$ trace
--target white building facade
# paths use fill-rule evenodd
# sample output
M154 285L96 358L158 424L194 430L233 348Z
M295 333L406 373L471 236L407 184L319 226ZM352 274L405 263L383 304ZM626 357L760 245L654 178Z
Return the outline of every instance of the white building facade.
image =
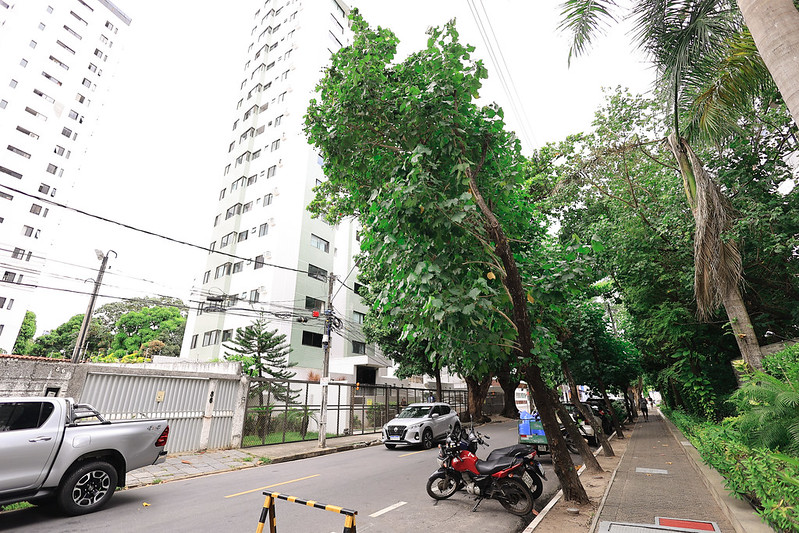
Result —
M224 360L224 344L235 336L236 328L247 326L259 316L269 320L269 327L285 334L291 345L290 361L296 362L296 379L320 376L323 363L323 335L328 296L332 295L334 325L330 339L330 376L374 384L390 373L390 362L365 341L360 325L367 310L358 296L357 268L352 257L359 252L356 225L346 221L334 227L311 217L306 208L314 196L313 188L324 178L321 158L308 143L302 130L305 111L332 53L352 41L347 18L349 6L337 0L270 0L258 2L242 72L239 97L231 127L227 166L221 170L222 179L214 193L218 201L213 220L208 257L193 297L180 358L199 361ZM333 273L336 277L330 292L329 277Z
M68 204L68 193L78 176L82 160L102 105L120 47L118 42L132 21L117 6L106 0L0 0L0 277L0 349L11 352L41 271L59 218L58 210L46 201Z

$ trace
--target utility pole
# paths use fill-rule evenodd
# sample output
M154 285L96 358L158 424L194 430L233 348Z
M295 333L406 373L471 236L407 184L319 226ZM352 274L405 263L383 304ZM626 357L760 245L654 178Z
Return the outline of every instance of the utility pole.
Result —
M80 362L88 336L88 330L96 301L101 286L104 273L106 269L110 253L114 253L117 258L117 253L110 249L105 255L99 250L95 250L97 257L102 261L86 313L82 322L73 352L72 357L72 362L76 363Z
M333 290L335 278L334 274L331 272L328 279L329 285L327 304L325 311L325 321L323 339L323 371L321 379L322 392L319 431L319 448L326 448L327 407L328 386L329 380L329 358L333 317L332 304Z

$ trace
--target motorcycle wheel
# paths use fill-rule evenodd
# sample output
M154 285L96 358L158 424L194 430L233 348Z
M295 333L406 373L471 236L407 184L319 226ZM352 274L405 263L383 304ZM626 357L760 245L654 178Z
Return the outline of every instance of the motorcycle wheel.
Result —
M437 500L443 500L452 496L458 489L458 482L453 478L443 473L429 479L426 486L426 490L429 496Z
M496 488L495 497L507 511L518 516L524 516L532 512L534 503L534 499L528 487L520 480L513 478L506 478L499 481Z
M538 499L541 495L543 491L543 482L536 472L530 472L528 469L528 475L532 476L533 482L533 486L530 490L532 494L533 499Z

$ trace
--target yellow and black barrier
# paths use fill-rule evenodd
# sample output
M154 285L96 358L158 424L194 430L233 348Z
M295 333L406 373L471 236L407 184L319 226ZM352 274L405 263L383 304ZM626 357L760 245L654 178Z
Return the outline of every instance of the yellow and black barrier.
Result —
M336 506L324 504L311 500L304 500L293 496L289 496L275 492L264 492L265 500L261 513L256 533L263 533L265 523L268 518L269 524L269 533L277 533L275 509L275 500L280 499L319 509L330 511L346 515L343 533L356 533L355 515L357 515L357 511Z

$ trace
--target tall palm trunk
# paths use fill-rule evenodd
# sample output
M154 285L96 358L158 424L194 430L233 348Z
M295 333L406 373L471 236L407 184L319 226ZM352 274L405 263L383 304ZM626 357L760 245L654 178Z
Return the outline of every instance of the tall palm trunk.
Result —
M799 126L799 53L799 13L792 0L738 0L738 5L763 60L786 103L796 125Z
M695 272L694 290L697 301L697 308L700 319L707 318L720 302L725 308L743 359L753 369L762 370L760 347L747 310L743 302L739 288L742 277L742 262L735 241L722 239L722 233L732 226L730 202L722 193L718 185L706 172L701 161L695 154L686 140L673 133L668 138L669 147L678 163L683 180L686 196L695 220L694 256Z

